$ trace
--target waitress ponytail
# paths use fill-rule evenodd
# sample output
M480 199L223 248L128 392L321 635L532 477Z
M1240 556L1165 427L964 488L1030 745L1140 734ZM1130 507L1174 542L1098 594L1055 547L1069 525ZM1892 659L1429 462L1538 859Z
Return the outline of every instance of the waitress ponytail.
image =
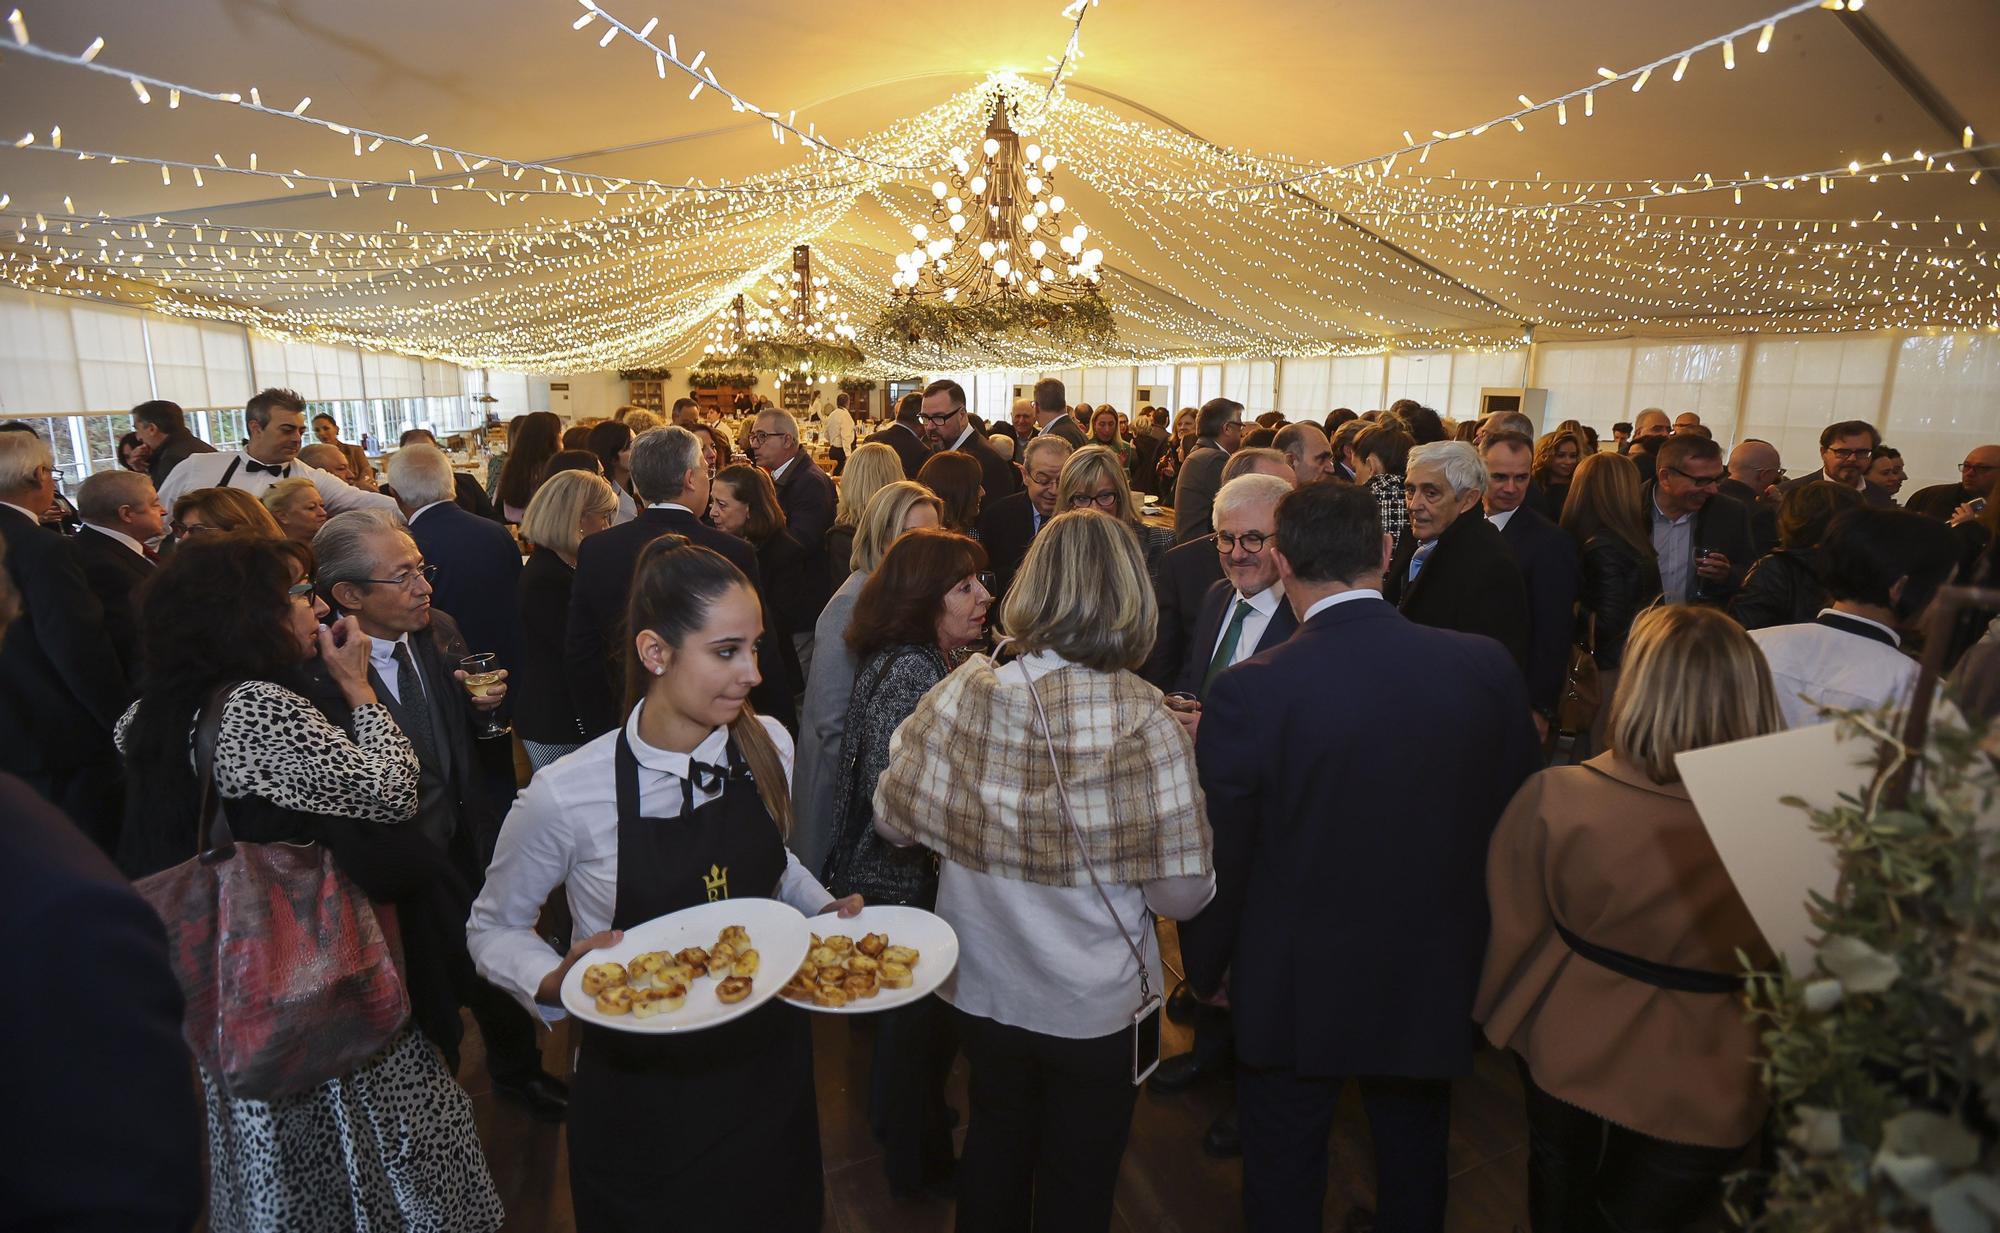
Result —
M625 710L628 714L644 698L650 673L641 664L636 645L636 632L649 629L676 648L702 626L715 602L734 585L752 586L746 576L726 558L677 534L661 535L644 547L637 562L626 613L624 647ZM730 733L754 777L763 803L783 836L790 837L793 814L786 774L776 746L748 703L729 724Z

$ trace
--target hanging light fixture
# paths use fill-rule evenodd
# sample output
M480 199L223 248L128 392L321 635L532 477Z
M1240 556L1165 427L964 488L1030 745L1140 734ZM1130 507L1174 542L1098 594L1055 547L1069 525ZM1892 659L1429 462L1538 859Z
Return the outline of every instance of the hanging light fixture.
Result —
M950 176L931 183L932 223L912 226L913 247L897 255L891 303L879 326L915 341L929 341L943 347L977 345L981 336L1023 330L1060 337L1108 337L1114 329L1100 290L1103 250L1091 246L1089 229L1067 212L1067 202L1056 190L1058 157L1033 143L1024 144L1011 125L1006 94L998 92L983 141L974 152L952 147Z
M827 277L813 272L810 245L796 245L790 271L770 271L744 292L737 294L711 329L700 366L712 368L751 368L803 374L839 372L861 362L864 357L856 345L858 331L847 310L842 309Z

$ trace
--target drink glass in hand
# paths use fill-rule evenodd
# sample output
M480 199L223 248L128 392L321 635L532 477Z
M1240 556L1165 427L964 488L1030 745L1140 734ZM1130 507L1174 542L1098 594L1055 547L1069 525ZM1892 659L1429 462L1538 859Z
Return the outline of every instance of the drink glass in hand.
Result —
M462 658L459 665L465 674L462 683L473 698L482 699L492 696L500 686L501 676L496 666L497 658L494 653L478 653ZM477 739L493 739L509 735L512 728L500 722L491 712L484 712L475 733Z

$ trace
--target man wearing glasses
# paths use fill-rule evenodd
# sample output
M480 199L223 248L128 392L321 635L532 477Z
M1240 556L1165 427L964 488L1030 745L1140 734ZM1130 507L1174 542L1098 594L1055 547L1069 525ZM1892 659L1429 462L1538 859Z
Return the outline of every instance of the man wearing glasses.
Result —
M1888 491L1866 480L1866 473L1874 449L1880 445L1880 433L1866 421L1855 420L1836 423L1823 430L1820 439L1822 468L1814 473L1786 481L1778 488L1782 494L1817 480L1827 480L1854 489L1862 494L1865 502L1872 506L1893 508L1896 502Z
M934 451L958 451L972 456L981 467L982 506L993 504L1014 492L1018 486L1015 469L986 443L982 434L971 425L963 389L956 381L938 379L926 387L918 417L926 444Z
M770 473L790 532L806 550L810 560L806 563L807 577L823 577L826 572L823 554L826 534L833 524L837 500L834 482L817 466L799 441L796 421L790 413L774 406L759 411L748 439L754 461Z
M1658 451L1656 481L1645 486L1643 494L1666 602L1690 602L1723 606L1740 586L1753 553L1748 509L1740 502L1718 492L1726 473L1719 445L1699 436L1674 436Z
M1983 445L1970 450L1959 465L1959 482L1930 486L1913 494L1905 504L1905 509L1943 521L1950 521L1961 507L1974 502L1983 502L1991 498L1996 482L2000 482L2000 445ZM1968 511L1975 517L1982 507Z
M1026 488L990 504L982 503L978 526L981 541L987 548L998 586L993 595L1004 595L1036 534L1054 514L1061 469L1072 451L1067 440L1052 434L1026 439L1021 462Z

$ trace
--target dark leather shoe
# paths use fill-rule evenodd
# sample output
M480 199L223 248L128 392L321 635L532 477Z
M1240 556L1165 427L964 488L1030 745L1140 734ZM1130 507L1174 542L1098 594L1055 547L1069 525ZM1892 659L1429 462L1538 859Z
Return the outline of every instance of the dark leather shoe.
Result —
M1176 1093L1188 1090L1200 1083L1219 1077L1223 1074L1223 1067L1213 1063L1205 1064L1198 1062L1193 1051L1164 1059L1147 1082L1154 1091Z
M494 1090L504 1097L523 1106L537 1119L550 1122L561 1122L567 1113L568 1089L563 1082L545 1073L538 1072L523 1079L502 1080L495 1077L493 1082Z
M1240 1157L1242 1153L1241 1139L1236 1107L1233 1103L1210 1126L1203 1137L1202 1146L1205 1153L1213 1157L1227 1159Z
M1193 1021L1197 1007L1197 1001L1190 987L1184 979L1176 985L1165 1002L1164 1011L1170 1021L1185 1026Z

